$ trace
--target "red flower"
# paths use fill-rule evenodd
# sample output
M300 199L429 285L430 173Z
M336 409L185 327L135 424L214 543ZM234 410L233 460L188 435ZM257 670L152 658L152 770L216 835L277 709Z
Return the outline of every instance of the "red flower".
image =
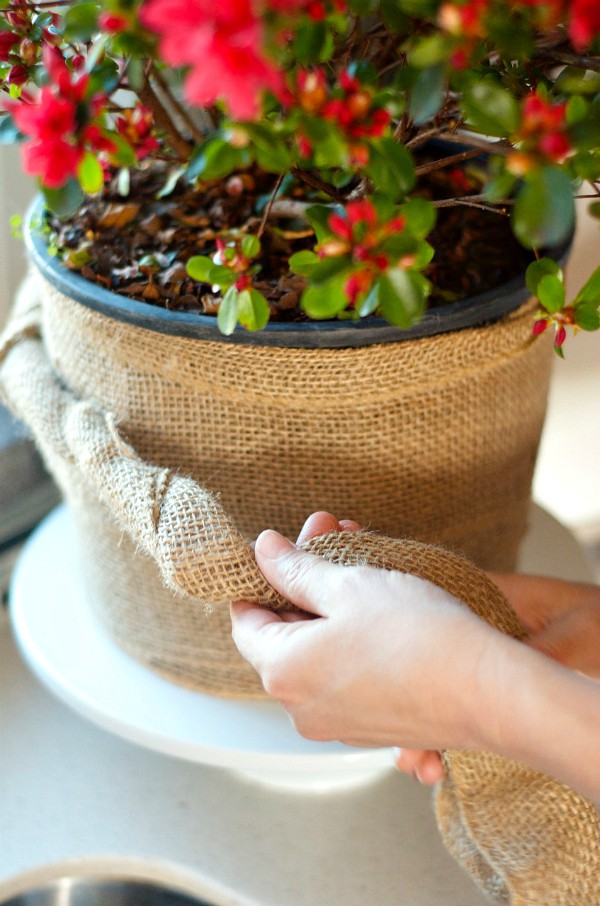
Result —
M39 177L44 185L49 188L59 188L75 175L83 154L83 150L61 139L48 140L27 142L23 147L23 165L26 173Z
M153 117L152 111L140 105L132 109L123 110L123 115L117 118L116 127L119 134L131 145L139 161L143 159L160 147L156 138L152 135Z
M322 243L317 249L319 256L323 258L350 256L355 267L345 282L344 291L351 307L355 305L358 298L367 294L376 279L392 265L403 266L403 260L390 260L391 253L385 248L384 241L394 234L403 231L405 227L405 219L400 215L383 222L375 205L368 198L347 203L343 213L332 213L328 219L328 225L333 236Z
M571 13L568 31L572 43L575 49L581 51L585 49L596 39L600 36L600 3L596 0L574 0L570 5Z
M350 138L379 137L384 133L391 120L390 114L383 108L374 107L371 92L346 72L342 72L339 78L339 83L343 93L342 97L337 97L327 103L323 110L323 115L325 119L336 122L340 129Z
M211 0L147 0L140 10L141 20L145 26L158 33L161 45L161 55L165 61L174 65L189 65L191 69L185 84L187 99L194 104L206 107L221 98L225 100L232 115L239 119L253 119L260 113L260 93L267 89L278 96L284 89L283 75L264 55L261 23L250 0L230 0L226 3L215 3Z
M98 19L98 25L101 30L113 34L117 34L127 29L129 23L126 17L122 15L108 12L103 12Z
M521 126L517 135L522 143L522 150L509 156L509 169L516 174L525 167L524 173L535 164L535 157L539 156L560 163L568 156L572 149L567 132L566 107L565 102L553 103L536 93L531 93L523 100Z
M12 112L15 121L20 131L40 141L61 139L64 135L73 133L75 126L75 105L70 101L58 97L48 88L43 88L40 94L39 103L15 105Z

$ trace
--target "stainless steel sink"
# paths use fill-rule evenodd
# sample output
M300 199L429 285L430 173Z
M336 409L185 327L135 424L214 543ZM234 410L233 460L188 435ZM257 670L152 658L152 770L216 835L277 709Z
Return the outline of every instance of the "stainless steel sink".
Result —
M138 879L66 876L57 878L6 899L0 900L0 906L218 906L218 904L183 893L154 881L142 881Z

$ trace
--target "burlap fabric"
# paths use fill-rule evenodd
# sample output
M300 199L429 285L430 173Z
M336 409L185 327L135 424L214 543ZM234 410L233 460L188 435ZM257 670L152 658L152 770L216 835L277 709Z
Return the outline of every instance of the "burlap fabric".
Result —
M40 278L41 292L28 283L5 338L2 382L8 402L31 426L76 515L88 599L119 645L152 668L189 686L221 694L261 695L261 685L233 646L223 605L236 596L269 599L246 542L267 525L293 535L309 511L326 508L394 537L413 537L464 552L482 567L512 569L527 524L531 478L544 414L551 357L551 338L531 339L532 305L527 305L497 325L410 342L331 350L260 348L162 335L105 317L64 296Z
M445 751L446 777L436 790L435 803L438 826L447 847L485 893L496 903L518 906L598 906L600 902L600 814L591 802L549 777L520 764L487 752ZM505 633L521 639L526 633L498 588L479 570L463 558L441 549L411 541L401 541L363 532L345 533L315 539L308 546L311 551L343 564L364 563L415 574L443 588L468 605L478 616Z

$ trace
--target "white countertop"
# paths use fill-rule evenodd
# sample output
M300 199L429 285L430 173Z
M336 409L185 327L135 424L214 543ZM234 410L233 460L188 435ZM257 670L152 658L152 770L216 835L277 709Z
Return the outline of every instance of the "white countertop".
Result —
M148 865L154 873L180 877L201 895L218 886L217 906L386 906L484 906L485 901L442 847L431 811L429 790L392 770L367 786L325 794L284 792L268 789L220 768L184 761L146 749L108 733L74 713L45 690L24 665L14 643L6 615L0 625L0 900L11 876L50 863L83 858L119 859ZM570 563L571 572L588 575L585 564L543 513L537 529L543 544L528 543L528 560L537 570L543 566L544 557L556 569L556 543Z
M83 857L114 856L170 865L175 872L209 877L231 891L231 903L267 906L365 906L481 906L485 901L442 848L431 812L429 790L394 772L371 785L334 794L288 794L268 790L218 768L189 763L149 751L107 733L72 712L46 692L22 663L6 620L0 631L0 881L44 863Z

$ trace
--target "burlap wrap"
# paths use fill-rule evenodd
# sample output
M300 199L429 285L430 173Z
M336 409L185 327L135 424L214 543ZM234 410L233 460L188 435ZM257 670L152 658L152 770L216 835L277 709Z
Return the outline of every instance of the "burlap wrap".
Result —
M262 695L262 686L232 644L225 603L238 596L273 601L258 572L246 541L268 525L293 536L307 513L320 508L353 518L392 537L410 537L460 550L481 566L502 570L514 567L518 546L527 524L531 478L544 414L551 357L551 339L531 337L532 306L527 305L496 325L414 341L350 349L295 349L254 347L169 336L115 321L63 296L40 277L24 287L4 341L3 386L10 405L31 425L41 448L75 512L89 601L119 645L150 667L191 687L220 694Z
M447 750L444 754L446 777L436 790L435 800L437 823L447 848L493 902L513 906L598 906L600 902L600 814L590 801L548 777L525 766L489 753ZM315 539L306 546L314 553L343 564L364 563L415 574L449 591L497 629L518 639L527 634L499 590L484 574L465 559L442 549L412 541L391 539L365 532L355 533L344 532Z
M462 549L484 567L511 568L527 517L530 481L545 405L549 345L530 340L531 312L528 306L497 326L408 344L342 351L258 350L165 337L110 321L44 287L44 342L40 338L38 291L31 283L25 285L4 340L0 378L5 399L32 427L40 447L77 514L90 599L119 644L154 669L187 684L222 694L259 694L259 683L232 647L226 603L233 598L252 598L275 607L285 605L264 582L245 539L268 525L293 534L307 512L321 507L364 521L395 536L410 535ZM447 775L436 795L437 820L448 848L492 900L517 906L599 906L600 816L589 801L535 771L487 753L445 752ZM468 561L441 548L362 532L327 536L308 543L311 550L340 563L365 563L412 572L447 589L497 628L520 639L524 632L499 591Z

